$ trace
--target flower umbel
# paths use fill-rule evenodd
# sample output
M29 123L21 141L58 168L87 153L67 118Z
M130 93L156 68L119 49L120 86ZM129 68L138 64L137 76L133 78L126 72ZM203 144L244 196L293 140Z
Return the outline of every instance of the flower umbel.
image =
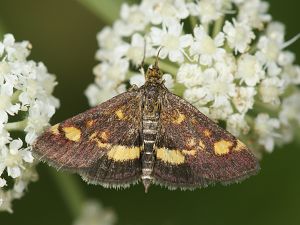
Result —
M259 0L233 0L229 1L209 0L198 0L192 1L176 0L158 1L142 0L139 5L123 5L120 19L116 21L112 27L107 27L98 33L100 48L97 53L97 58L101 62L94 68L95 83L90 85L86 92L92 106L99 103L121 92L125 91L128 83L142 85L144 81L143 75L136 72L134 68L141 62L144 54L144 43L146 43L145 64L152 64L160 47L160 67L163 72L170 75L166 76L166 83L172 84L174 92L187 100L212 119L218 122L223 122L228 130L240 138L253 149L258 156L264 151L272 152L276 145L290 142L293 138L295 128L299 128L300 122L299 115L300 101L296 101L300 93L298 86L300 82L300 67L294 64L295 55L284 48L292 43L296 38L289 41L284 40L285 32L284 25L274 21L268 11L269 3ZM14 109L10 108L6 113L13 113ZM126 28L126 32L120 32L121 28ZM139 24L133 28L130 24Z
M30 146L41 131L47 126L50 119L59 105L59 100L52 96L53 89L56 84L55 76L48 73L47 69L43 63L37 63L31 60L26 60L30 53L31 46L28 41L16 42L12 34L6 34L0 44L0 210L12 212L11 202L15 199L22 197L29 182L37 180L37 174L34 167L35 163L30 150ZM16 138L16 132L23 132L25 135L23 139Z

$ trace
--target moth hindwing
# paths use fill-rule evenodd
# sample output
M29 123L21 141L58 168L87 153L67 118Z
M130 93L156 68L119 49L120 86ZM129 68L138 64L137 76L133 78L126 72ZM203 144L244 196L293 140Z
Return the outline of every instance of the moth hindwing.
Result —
M257 173L259 169L258 161L245 145L228 132L224 130L183 99L169 92L164 85L159 68L156 63L155 66L149 68L146 74L146 82L141 88L133 88L85 112L47 129L36 141L33 148L33 152L39 159L47 162L55 167L79 173L89 183L98 184L108 187L126 187L141 180L145 187L146 192L152 183L163 185L171 189L179 188L186 189L201 188L218 182L224 184L241 181L249 176Z

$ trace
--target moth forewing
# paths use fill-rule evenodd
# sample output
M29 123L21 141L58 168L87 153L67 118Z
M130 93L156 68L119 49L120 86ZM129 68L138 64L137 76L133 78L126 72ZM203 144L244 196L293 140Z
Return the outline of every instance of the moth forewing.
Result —
M56 167L77 172L89 183L99 184L105 187L125 187L142 180L146 192L152 183L160 184L171 189L179 188L184 189L191 189L204 187L217 182L224 184L240 181L258 172L259 166L257 159L245 145L232 135L220 127L183 99L171 93L167 90L161 77L161 73L157 64L149 68L145 76L146 80L145 84L139 88L132 88L128 91L113 98L89 110L52 127L44 132L35 142L33 152L43 160Z

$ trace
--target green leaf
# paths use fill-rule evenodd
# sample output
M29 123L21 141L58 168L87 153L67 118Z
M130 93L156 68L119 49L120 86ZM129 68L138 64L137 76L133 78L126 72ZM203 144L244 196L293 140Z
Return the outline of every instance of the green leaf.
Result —
M119 16L119 13L121 5L123 1L121 0L77 0L77 1L91 11L103 21L108 24L112 24Z

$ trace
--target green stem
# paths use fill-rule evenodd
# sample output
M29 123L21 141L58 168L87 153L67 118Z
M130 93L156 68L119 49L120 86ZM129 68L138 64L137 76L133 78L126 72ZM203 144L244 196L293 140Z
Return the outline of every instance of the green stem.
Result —
M119 17L119 13L122 2L121 0L115 0L111 1L105 0L77 0L77 1L92 12L107 24L111 24Z
M191 26L192 29L191 32L193 32L193 30L197 25L197 18L194 16L190 16L190 20L189 18Z
M224 22L224 16L220 17L215 23L213 29L212 36L213 38L220 32Z
M7 130L8 131L24 131L24 130L27 125L28 120L27 119L23 119L25 120L15 122L7 123L5 126L5 127Z
M209 24L208 23L204 23L202 24L206 33L209 33Z
M174 66L174 64L168 63L164 61L159 61L159 63L158 64L160 69L166 73L168 73L173 76L175 76L177 73L178 67ZM145 58L145 63L149 65L154 64L154 60L151 58L147 58L146 60Z
M19 100L19 95L23 92L19 90L18 90L14 92L11 98L11 102L14 104L18 102Z
M49 170L58 187L60 190L61 194L68 206L71 214L72 214L73 218L77 218L78 216L81 212L83 203L85 202L86 197L83 191L80 187L80 185L75 176L70 174L62 173L64 172L59 172L49 167Z

